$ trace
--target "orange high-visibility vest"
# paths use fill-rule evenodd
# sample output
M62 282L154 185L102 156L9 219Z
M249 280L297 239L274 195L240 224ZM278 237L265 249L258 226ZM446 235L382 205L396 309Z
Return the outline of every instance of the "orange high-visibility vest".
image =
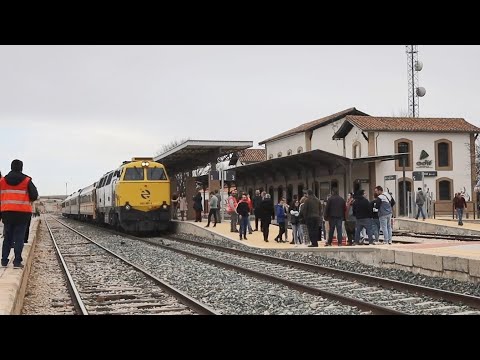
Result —
M0 178L0 211L3 212L9 211L24 212L32 213L32 206L29 198L28 189L28 185L30 181L30 177L26 177L22 182L14 186L7 183L4 178Z

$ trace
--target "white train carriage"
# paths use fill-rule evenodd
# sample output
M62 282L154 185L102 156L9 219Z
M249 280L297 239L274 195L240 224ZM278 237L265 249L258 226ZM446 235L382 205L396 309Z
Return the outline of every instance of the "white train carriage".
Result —
M71 213L71 208L70 201L71 197L69 196L67 196L67 198L63 200L61 204L62 210L62 216L67 217L69 217Z
M122 173L122 169L117 169L112 171L111 171L102 176L98 183L96 183L95 190L96 197L95 202L95 210L100 214L97 220L102 223L110 223L114 216L110 214L114 212L114 210L116 205L115 190L116 185L120 178Z
M79 194L79 218L83 220L90 220L95 218L95 189L96 183L95 183L81 190Z
M77 218L79 213L79 192L75 192L66 198L62 203L62 215L66 217L68 217Z

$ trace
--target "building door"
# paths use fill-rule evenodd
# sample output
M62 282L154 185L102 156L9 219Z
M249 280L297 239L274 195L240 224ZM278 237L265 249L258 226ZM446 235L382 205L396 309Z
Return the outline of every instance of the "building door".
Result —
M286 199L289 204L290 204L291 200L292 202L293 196L293 185L289 184L287 187L287 199Z
M360 183L356 181L353 184L353 191L354 195L356 195L360 189L361 187Z
M403 179L399 180L399 190L397 194L398 198L394 200L399 204L399 215L402 216L407 216L406 206L404 202L404 197L403 192L404 184L406 184L407 204L408 202L408 198L409 194L408 193L412 191L412 184L411 180L407 179L406 179L405 183ZM410 205L410 213L412 213L411 204Z
M277 203L282 199L283 195L283 186L279 186L277 190L277 194L278 196L276 200L278 200L274 203Z
M299 184L297 188L298 199L300 200L303 196L304 186L303 184Z

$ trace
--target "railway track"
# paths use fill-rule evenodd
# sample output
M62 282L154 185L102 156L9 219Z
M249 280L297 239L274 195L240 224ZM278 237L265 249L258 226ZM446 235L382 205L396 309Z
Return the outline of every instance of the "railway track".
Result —
M291 286L300 290L305 285L304 291L318 291L321 296L338 300L347 304L353 305L355 300L360 300L355 306L367 310L370 305L376 305L369 308L373 313L380 314L480 314L480 297L462 294L373 276L285 259L261 254L178 238L172 238L163 241L168 248L184 253L191 252L221 266L232 266L241 271L256 271L262 274L256 276L272 276L287 284L292 281ZM139 240L151 242L153 240L141 239Z
M211 244L172 237L168 238L141 238L105 229L101 229L120 236L154 245L161 248L179 253L222 268L233 270L264 280L284 285L296 290L342 303L346 305L354 306L366 312L374 314L480 314L480 298L388 279L295 261Z
M218 314L214 310L166 283L144 269L115 254L98 243L57 219L51 218L56 222L51 225L45 217L45 222L54 243L58 258L65 275L71 296L78 314L176 314L180 315L197 314Z
M395 236L401 236L418 238L433 239L447 240L470 241L474 242L476 241L480 241L480 236L472 235L441 234L427 233L402 232L399 231L394 231L392 235ZM402 242L404 241L398 240L393 239L394 242Z

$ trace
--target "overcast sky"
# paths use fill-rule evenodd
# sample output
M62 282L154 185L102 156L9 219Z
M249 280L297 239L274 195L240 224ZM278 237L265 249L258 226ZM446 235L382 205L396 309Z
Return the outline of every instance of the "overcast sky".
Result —
M404 46L317 46L0 46L0 170L4 176L10 169L10 162L16 158L24 160L24 172L32 177L41 195L65 194L68 182L68 194L93 183L105 173L134 156L153 156L165 145L184 138L207 140L251 140L257 148L258 142L306 122L352 107L374 116L393 116L408 113L407 84L407 59ZM418 79L428 92L420 103L420 116L425 117L461 117L480 127L480 46L419 46L419 59L425 64Z

